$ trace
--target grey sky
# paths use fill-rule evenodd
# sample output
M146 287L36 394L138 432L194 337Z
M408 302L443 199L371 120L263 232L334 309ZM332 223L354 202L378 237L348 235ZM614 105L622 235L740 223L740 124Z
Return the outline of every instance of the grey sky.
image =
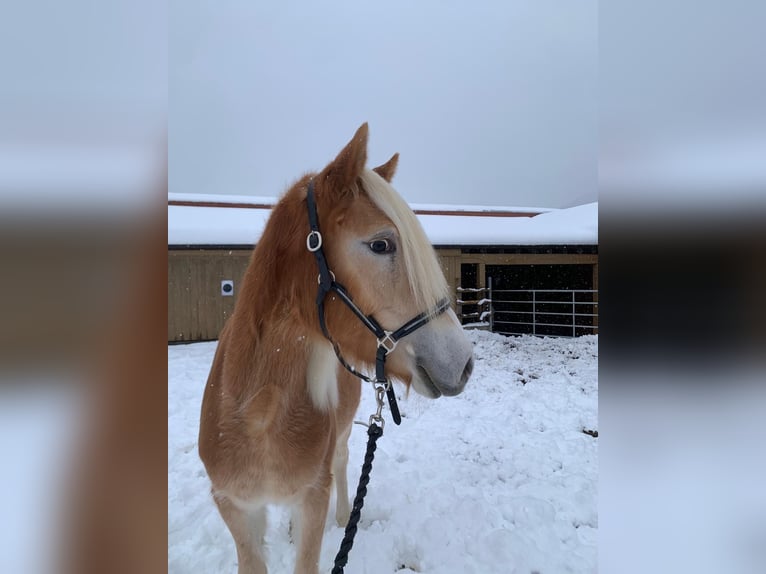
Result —
M171 192L276 195L304 171L322 168L366 120L370 124L369 164L383 163L397 150L401 155L395 186L410 202L563 207L597 200L598 105L596 92L598 47L597 3L593 0L570 2L544 0L481 2L394 1L373 3L334 0L321 3L171 0L170 9L169 80L169 156Z

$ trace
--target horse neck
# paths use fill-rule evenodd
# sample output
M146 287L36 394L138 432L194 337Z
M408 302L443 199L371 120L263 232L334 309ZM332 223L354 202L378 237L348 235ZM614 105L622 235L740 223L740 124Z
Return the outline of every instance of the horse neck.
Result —
M309 227L304 205L296 193L288 195L276 205L256 247L243 280L233 317L237 324L235 330L248 335L255 347L260 347L262 343L281 345L287 347L301 347L301 342L321 338L316 315L317 268L312 255L306 249L306 237ZM270 352L267 348L257 352ZM268 357L278 361L280 357Z

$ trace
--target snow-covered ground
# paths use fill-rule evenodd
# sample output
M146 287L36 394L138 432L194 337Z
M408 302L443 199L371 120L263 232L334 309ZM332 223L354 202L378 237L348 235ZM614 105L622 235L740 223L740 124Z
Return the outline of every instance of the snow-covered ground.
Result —
M598 429L597 369L598 339L594 336L566 339L503 336L472 330L468 334L475 345L476 366L463 395L431 401L413 394L399 402L404 419L400 427L387 423L384 436L380 439L359 529L346 571L350 574L513 574L593 573L597 571L597 509L598 439L581 431ZM196 449L200 402L216 342L169 347L168 431L169 501L168 563L169 573L236 573L236 554L233 541L209 496L209 484ZM288 539L288 511L277 507L269 509L269 528L266 540L270 574L292 573L296 551ZM366 441L366 428L355 424L350 441L349 496L355 491ZM335 525L332 498L320 562L320 571L329 572L344 531ZM374 393L365 387L358 417L365 420L374 410Z

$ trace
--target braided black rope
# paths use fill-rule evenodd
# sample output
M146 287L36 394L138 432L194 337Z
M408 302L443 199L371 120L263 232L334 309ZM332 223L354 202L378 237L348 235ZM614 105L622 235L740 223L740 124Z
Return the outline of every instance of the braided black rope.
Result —
M343 574L345 566L348 560L348 555L353 546L354 539L357 531L357 525L361 516L361 511L367 491L367 486L376 448L376 441L383 435L383 428L374 423L369 426L367 448L360 478L349 520L346 527L344 536L334 562L334 566L331 574Z

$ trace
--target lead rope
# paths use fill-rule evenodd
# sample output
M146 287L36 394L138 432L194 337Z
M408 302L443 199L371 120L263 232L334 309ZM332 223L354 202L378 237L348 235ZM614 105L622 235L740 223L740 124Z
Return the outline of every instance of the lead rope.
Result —
M349 521L346 527L344 537L341 543L340 548L335 558L332 574L343 574L345 566L348 560L348 555L353 546L354 539L357 531L357 525L360 519L369 480L369 475L372 469L372 464L376 447L376 442L383 433L382 428L373 423L368 430L368 443L361 474Z
M352 548L365 497L367 493L367 486L369 482L377 441L383 434L384 421L382 417L383 399L386 389L384 385L375 385L376 392L377 412L370 416L368 428L368 441L361 473L349 520L346 526L343 539L334 561L334 566L330 574L343 574L345 566L348 560L348 555Z

